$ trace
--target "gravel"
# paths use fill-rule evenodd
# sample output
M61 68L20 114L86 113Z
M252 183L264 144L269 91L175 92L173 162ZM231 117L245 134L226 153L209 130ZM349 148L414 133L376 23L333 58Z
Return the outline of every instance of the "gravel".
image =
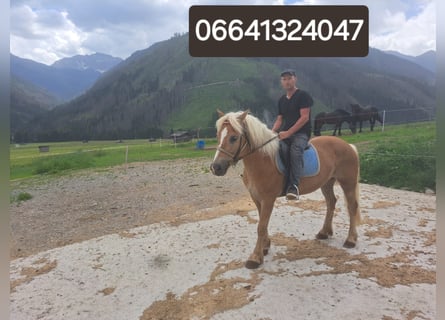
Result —
M11 183L12 197L26 191L32 196L31 200L12 203L10 207L11 243L10 258L24 257L42 251L136 227L169 220L182 215L191 214L201 209L210 208L243 198L248 198L248 194L239 176L242 171L242 163L233 168L223 177L214 177L209 170L210 158L176 160L136 163L104 169L78 171L67 175L55 177L40 177Z

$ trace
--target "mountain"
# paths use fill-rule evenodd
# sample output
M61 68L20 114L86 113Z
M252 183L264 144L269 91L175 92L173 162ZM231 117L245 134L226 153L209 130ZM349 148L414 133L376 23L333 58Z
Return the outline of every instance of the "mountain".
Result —
M436 73L436 52L431 50L429 51L422 54L423 55L416 56L414 62L415 62L420 65L433 72Z
M32 84L12 76L10 86L11 86L10 103L11 106L10 111L10 130L12 135L20 130L18 128L23 128L28 122L36 116L43 114L61 102L60 100L53 96L43 89L35 86ZM22 140L27 140L22 136L16 136L15 139Z
M411 60L402 58L402 59L392 54L387 54L384 52L370 47L368 56L363 58L351 58L351 61L369 68L369 67L379 72L392 75L415 79L419 81L434 85L436 78L435 74L431 71L419 65L418 60L414 59Z
M52 64L53 67L61 69L68 69L85 70L89 69L97 71L101 73L105 72L109 70L124 60L120 59L122 58L112 57L112 56L100 53L97 53L89 55L77 55L72 57L60 59Z
M70 58L61 59L50 66L26 59L23 59L13 55L10 56L11 74L11 105L10 118L11 136L18 138L28 136L23 132L18 134L19 128L24 128L29 121L38 115L44 114L48 110L86 91L103 73L122 61L121 59L98 53L97 54L86 56L77 56Z
M280 70L291 67L297 70L299 87L309 92L314 98L313 117L317 112L339 108L348 110L351 103L376 106L379 110L387 110L387 121L412 121L434 117L435 99L434 74L414 63L374 49L364 58L192 58L188 52L188 35L174 37L137 52L105 74L84 94L63 105L36 117L28 123L26 130L32 140L42 141L96 139L149 138L167 134L171 129L201 129L200 136L214 136L215 108L225 111L249 108L253 113L270 124L275 117L277 100L282 93L279 82Z
M388 53L404 59L415 63L430 71L434 73L436 73L436 52L432 50L431 50L417 56L404 55L396 51L385 51Z
M44 89L61 100L67 101L84 92L101 76L101 73L95 70L90 69L82 70L59 68L57 68L40 63L27 59L23 59L17 56L11 55L10 64L11 75L40 87Z
M121 59L102 54L97 54L86 56L75 56L71 58L65 58L55 62L54 64L50 66L27 59L24 59L11 54L10 62L11 74L18 78L42 88L62 101L67 101L83 93L105 72L121 62Z

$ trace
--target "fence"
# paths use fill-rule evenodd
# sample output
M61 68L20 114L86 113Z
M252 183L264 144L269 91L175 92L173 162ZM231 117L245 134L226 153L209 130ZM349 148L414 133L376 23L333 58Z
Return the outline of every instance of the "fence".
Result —
M413 122L420 122L431 121L435 120L435 108L425 108L421 109L415 108L410 108L408 109L384 110L381 113L383 120L382 127L382 131L384 130L385 124L401 124Z
M382 123L376 122L374 130L379 130L384 131L386 125L392 125L414 123L432 121L436 119L435 108L425 108L421 109L415 108L405 108L407 109L383 110L379 112L379 113L382 118L383 122ZM322 131L325 135L329 131L333 131L335 125L323 125ZM363 128L369 128L370 126L369 121L363 121ZM347 124L343 126L347 129Z

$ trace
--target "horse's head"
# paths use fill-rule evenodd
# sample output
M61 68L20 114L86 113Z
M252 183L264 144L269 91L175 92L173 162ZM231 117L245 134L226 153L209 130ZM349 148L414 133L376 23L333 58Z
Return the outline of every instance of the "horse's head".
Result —
M350 117L350 121L348 121L349 125L349 128L354 135L356 132L356 121L354 117Z
M350 105L352 113L353 114L359 113L362 109L360 105L356 103L352 104L352 102Z
M243 123L249 111L241 112L236 114L232 113L226 115L222 112L218 110L219 119L216 121L218 146L214 159L210 166L211 171L214 175L221 176L225 175L230 165L234 165L241 158L242 154L248 145L249 143L245 135Z

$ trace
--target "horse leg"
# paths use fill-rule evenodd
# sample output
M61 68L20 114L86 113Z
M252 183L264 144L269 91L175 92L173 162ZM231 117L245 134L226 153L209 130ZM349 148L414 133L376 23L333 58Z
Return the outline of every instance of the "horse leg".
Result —
M349 181L339 181L344 193L350 218L350 225L348 235L346 240L343 246L347 248L351 248L355 247L357 241L358 235L356 227L360 222L359 197L359 185L358 181L351 182Z
M373 131L375 123L375 119L372 117L370 120L370 130Z
M362 131L362 127L363 121L361 120L359 121L359 125L360 129L359 127L359 133L363 132Z
M332 223L335 207L337 200L334 193L333 188L335 182L335 178L331 178L325 185L321 187L322 192L326 200L327 210L323 226L322 228L316 236L317 239L327 239L328 237L333 235L333 230Z
M266 236L263 240L263 255L267 255L270 248L270 246L271 242L267 232L267 227L266 229ZM257 208L259 215L261 212L261 202L255 199L253 199L254 202Z
M257 232L258 236L255 248L253 252L248 259L245 264L246 268L251 269L255 269L259 267L263 263L263 259L265 252L267 253L270 246L270 240L268 234L268 225L273 208L274 200L266 200L259 203L259 220L257 228Z

